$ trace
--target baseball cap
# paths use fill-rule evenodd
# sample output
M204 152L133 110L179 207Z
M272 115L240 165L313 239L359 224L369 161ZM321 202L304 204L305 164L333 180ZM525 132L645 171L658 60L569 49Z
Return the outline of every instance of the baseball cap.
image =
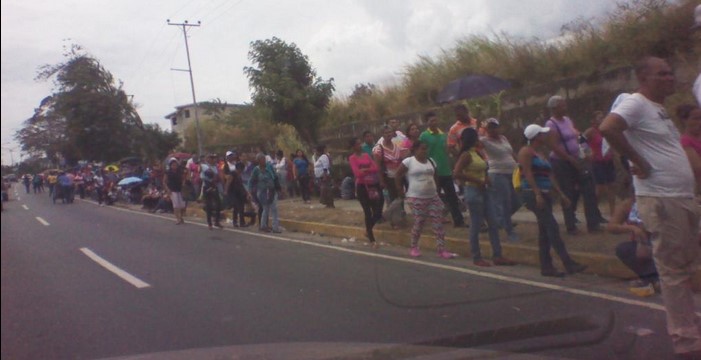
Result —
M233 155L235 154L231 151L227 151L226 153L226 157L228 157L232 155Z
M500 125L499 120L495 118L489 118L485 120L485 124L488 126L491 124L498 126Z
M176 158L172 157L168 160L168 164L170 164L175 161L175 162L179 162L178 161Z
M694 12L694 25L692 25L691 30L696 30L700 28L701 28L701 4L699 5L697 5Z
M546 127L543 127L536 124L531 124L526 127L524 131L524 134L527 139L530 140L534 139L537 135L542 133L546 133L550 131L550 128Z

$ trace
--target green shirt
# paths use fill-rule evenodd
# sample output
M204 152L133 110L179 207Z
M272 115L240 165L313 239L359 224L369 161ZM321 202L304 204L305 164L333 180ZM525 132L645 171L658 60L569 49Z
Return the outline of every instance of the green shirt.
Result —
M447 135L439 129L438 133L433 133L429 128L420 135L419 140L428 145L428 156L434 160L436 164L437 172L437 176L452 176L452 171L446 147Z
M362 151L368 154L372 160L374 158L372 153L373 145L368 144L364 142L361 146Z

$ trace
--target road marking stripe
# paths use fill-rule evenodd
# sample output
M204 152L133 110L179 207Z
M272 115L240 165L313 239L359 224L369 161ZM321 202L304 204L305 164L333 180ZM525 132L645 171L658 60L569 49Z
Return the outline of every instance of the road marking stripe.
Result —
M50 225L47 221L42 218L37 216L36 218L41 224L45 226L49 226Z
M29 210L30 209L26 206L28 205L23 204L22 206L25 210Z
M150 285L107 261L87 248L80 248L81 253L82 252L91 259L109 271L113 273L127 282L139 289L144 288L150 287Z
M21 200L21 199L18 195L17 198L18 201Z
M655 303L621 297L604 293L574 288L531 280L469 269L456 266L425 262L418 260L368 252L360 250L351 249L330 245L301 240L287 238L270 234L258 233L226 228L225 231L256 236L276 240L312 246L365 256L397 261L468 274L470 275L513 283L589 297L642 307L654 310L666 311L663 305ZM168 220L176 220L173 218L140 212L129 209L114 207L110 207L116 210L141 215L145 215ZM192 222L187 223L191 225L196 225L207 228L207 224ZM701 312L696 313L701 317Z

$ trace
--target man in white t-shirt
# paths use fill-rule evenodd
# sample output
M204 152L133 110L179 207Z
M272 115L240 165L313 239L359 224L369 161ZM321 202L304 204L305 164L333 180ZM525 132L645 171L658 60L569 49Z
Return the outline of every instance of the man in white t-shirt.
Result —
M680 134L664 108L664 99L675 92L675 80L673 71L665 60L653 57L646 57L636 64L635 71L639 84L639 92L631 95L620 102L605 119L599 129L612 147L631 161L637 204L640 216L651 235L653 246L653 255L661 280L662 296L667 312L667 327L672 339L674 351L682 357L696 358L701 355L701 321L695 312L692 288L692 277L698 266L701 254L698 235L699 229L699 211L694 199L694 176L686 155L680 144Z
M388 120L386 125L390 127L394 131L395 135L392 139L392 143L401 145L407 140L407 136L400 130L400 122L397 118ZM382 135L375 144L378 145L382 143L384 138Z

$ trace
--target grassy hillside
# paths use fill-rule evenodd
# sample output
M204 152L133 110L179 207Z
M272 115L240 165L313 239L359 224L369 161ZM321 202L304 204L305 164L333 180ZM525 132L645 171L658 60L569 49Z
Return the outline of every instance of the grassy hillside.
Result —
M693 8L697 5L697 1L635 0L619 3L614 11L601 19L579 19L562 26L561 37L555 40L525 39L507 34L473 35L457 41L453 48L445 50L437 57L422 57L405 68L399 86L380 88L370 85L358 85L350 97L333 99L326 118L326 133L332 132L345 124L354 123L361 128L364 123L378 122L396 115L423 111L436 107L435 97L445 84L454 79L469 74L490 74L510 80L514 86L498 99L485 99L469 102L471 109L482 117L499 115L506 116L505 120L532 119L542 111L544 99L556 93L566 96L575 103L573 111L583 118L594 110L602 110L619 92L632 90L629 82L612 82L611 78L627 72L627 66L644 55L654 55L666 58L676 67L684 68L677 73L681 89L690 89L694 73L698 71L701 34L691 32ZM688 92L681 91L674 102L680 102L691 97Z

